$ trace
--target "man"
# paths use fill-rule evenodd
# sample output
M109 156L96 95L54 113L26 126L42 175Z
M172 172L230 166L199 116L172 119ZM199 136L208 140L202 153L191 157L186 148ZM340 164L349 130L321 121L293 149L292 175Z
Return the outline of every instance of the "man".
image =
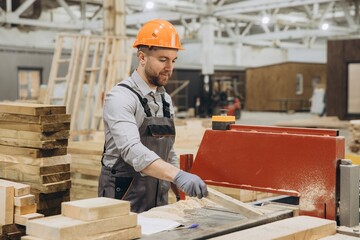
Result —
M201 198L207 195L207 186L198 176L179 170L178 161L173 148L175 137L175 131L173 119L174 112L170 96L165 91L164 87L167 83L172 73L178 50L183 50L177 32L172 24L163 20L156 19L147 22L139 32L133 47L137 48L138 67L131 76L116 86L106 95L104 107L104 119L105 141L101 174L99 180L99 196L109 197L131 201L131 211L140 213L154 207L168 204L167 196L171 181L189 196L195 196Z

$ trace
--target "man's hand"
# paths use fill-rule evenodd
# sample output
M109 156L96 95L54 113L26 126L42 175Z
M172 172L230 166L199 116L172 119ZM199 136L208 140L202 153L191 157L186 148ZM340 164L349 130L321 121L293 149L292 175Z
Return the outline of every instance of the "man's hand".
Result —
M197 196L200 200L202 197L206 197L208 193L206 185L201 178L196 175L189 173L180 170L175 177L173 181L179 188L189 196L193 197Z

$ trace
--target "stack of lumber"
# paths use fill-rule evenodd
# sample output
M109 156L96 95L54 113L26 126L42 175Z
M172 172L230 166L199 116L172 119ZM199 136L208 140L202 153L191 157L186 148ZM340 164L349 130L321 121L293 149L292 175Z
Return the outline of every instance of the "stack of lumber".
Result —
M70 115L66 114L66 109L62 106L22 103L0 103L0 178L2 178L27 184L31 186L31 193L35 196L35 200L37 204L37 212L47 216L50 215L59 214L61 210L61 202L70 200L70 190L71 185L70 174L70 165L71 159L67 152L70 122Z
M19 239L22 234L19 230L15 224L24 225L25 227L27 220L31 219L40 218L44 216L36 212L36 206L35 199L34 195L30 194L30 187L29 185L13 182L0 179L0 239Z
M350 123L349 128L350 140L349 147L351 151L351 152L358 153L360 150L360 120L351 120Z
M112 240L113 239L135 239L141 237L141 229L137 222L137 214L130 212L130 202L107 198L94 198L67 202L62 204L62 214L60 215L31 220L27 222L26 232L29 236L22 237L23 240L62 240L85 239L89 240L102 239Z
M71 167L71 178L72 180L71 197L72 200L77 200L96 197L98 196L98 180L100 175L101 167L101 160L103 149L103 143L97 142L77 142L69 141L68 151L71 156L72 160Z

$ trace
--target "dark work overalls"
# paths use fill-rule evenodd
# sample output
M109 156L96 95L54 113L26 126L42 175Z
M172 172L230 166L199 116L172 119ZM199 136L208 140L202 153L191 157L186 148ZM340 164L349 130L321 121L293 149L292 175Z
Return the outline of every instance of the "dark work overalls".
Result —
M170 186L170 182L147 176L143 176L138 172L136 172L132 166L127 164L120 156L112 168L107 167L102 164L101 174L99 180L99 196L107 197L131 201L131 211L139 213L146 211L154 207L168 204L168 193ZM117 85L127 88L137 95L144 109L146 116L142 124L139 129L141 143L148 148L153 151L165 161L168 161L169 154L175 140L175 129L173 120L170 115L170 104L166 102L163 94L161 95L163 106L163 113L164 117L156 117L152 116L146 98L142 98L137 92L127 85L122 84Z

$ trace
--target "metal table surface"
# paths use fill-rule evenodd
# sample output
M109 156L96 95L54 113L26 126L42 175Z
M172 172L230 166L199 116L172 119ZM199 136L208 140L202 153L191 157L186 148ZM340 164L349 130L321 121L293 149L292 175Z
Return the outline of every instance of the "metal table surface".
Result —
M206 239L231 233L253 227L291 217L293 216L293 210L280 210L265 214L259 217L252 219L247 218L240 214L215 208L204 208L198 208L189 210L185 210L186 225L190 225L195 223L200 225L196 228L190 229L177 229L156 233L149 235L143 235L141 239L148 240L166 240L187 239L185 240L194 239Z

